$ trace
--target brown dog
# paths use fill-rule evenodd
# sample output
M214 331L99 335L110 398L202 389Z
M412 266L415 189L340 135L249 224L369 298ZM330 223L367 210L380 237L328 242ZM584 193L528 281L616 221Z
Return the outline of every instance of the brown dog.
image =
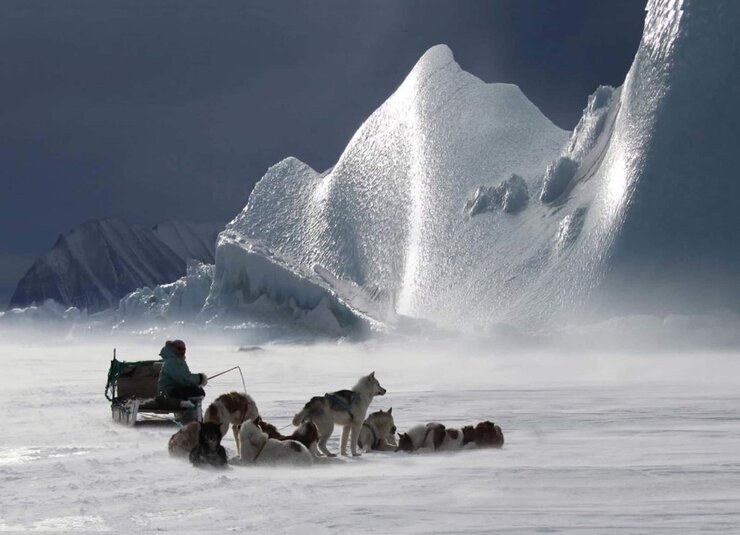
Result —
M310 421L304 422L295 429L293 433L289 436L282 435L275 426L265 421L261 417L257 417L254 422L261 430L267 434L269 438L283 441L286 440L294 440L303 444L311 453L314 457L318 457L318 446L319 434L318 429L314 423Z
M207 408L204 415L204 422L216 423L219 427L223 437L227 432L230 424L235 437L237 450L239 452L239 427L245 420L252 420L260 415L253 399L248 394L232 392L217 397ZM190 451L198 445L199 441L200 423L196 422L191 422L179 430L169 439L168 449L171 456L188 456Z
M237 451L240 451L239 436L239 427L244 421L253 420L259 416L259 412L255 402L247 393L231 392L219 396L209 405L204 414L203 421L215 423L219 425L221 430L222 436L226 434L230 424L235 438Z
M191 422L184 426L171 436L168 443L168 451L171 456L180 457L187 457L192 449L198 445L201 424L198 422Z
M504 436L501 427L490 421L486 420L478 423L475 426L469 425L462 428L463 436L463 445L473 442L477 447L486 447L501 448L504 443Z

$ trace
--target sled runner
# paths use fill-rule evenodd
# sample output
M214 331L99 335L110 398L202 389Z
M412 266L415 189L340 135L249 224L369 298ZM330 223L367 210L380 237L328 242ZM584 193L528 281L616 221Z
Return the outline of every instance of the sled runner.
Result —
M183 408L178 400L157 395L157 383L163 360L138 361L134 362L118 361L114 349L114 356L110 363L105 393L106 398L111 402L112 417L114 421L130 426L136 425L139 415L147 414L154 415L171 415L175 419L180 419ZM201 412L199 405L195 405L199 419Z

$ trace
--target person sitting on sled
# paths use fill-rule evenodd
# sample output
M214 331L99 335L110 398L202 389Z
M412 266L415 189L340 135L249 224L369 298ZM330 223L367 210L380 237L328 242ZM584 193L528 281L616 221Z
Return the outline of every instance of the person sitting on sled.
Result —
M166 398L180 401L179 407L189 409L195 409L183 414L182 421L200 420L200 403L205 396L205 392L202 387L207 384L207 376L203 373L191 373L186 361L186 345L182 340L166 341L159 354L164 361L159 375L157 387L160 395Z

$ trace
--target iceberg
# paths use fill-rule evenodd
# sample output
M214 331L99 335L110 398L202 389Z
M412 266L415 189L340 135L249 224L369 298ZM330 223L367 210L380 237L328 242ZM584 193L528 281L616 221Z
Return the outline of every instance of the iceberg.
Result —
M139 288L120 299L118 307L118 318L123 321L129 320L144 321L155 319L173 321L193 318L199 314L209 293L213 277L213 265L201 263L195 260L189 260L187 267L186 275L173 282L156 286L152 288L148 287Z
M209 303L232 305L236 294L296 295L296 302L311 308L325 295L365 318L390 323L400 314L448 325L471 315L488 314L474 296L491 283L476 274L488 270L490 257L500 237L522 222L514 217L465 218L464 209L466 201L484 181L497 182L516 174L533 188L540 180L543 169L561 150L569 135L551 123L513 84L487 84L461 69L446 46L436 46L426 52L399 88L358 130L334 167L322 174L291 157L272 167L256 185L244 210L229 224L219 238L216 255L216 272ZM264 269L250 270L248 258L262 257L273 273L291 273L294 277L266 275Z
M740 188L734 174L734 152L740 133L740 120L732 99L740 77L736 68L740 47L732 21L740 16L740 4L726 0L708 3L673 0L649 0L642 41L622 87L600 86L589 98L580 121L570 134L553 125L514 84L487 84L461 69L447 46L437 45L425 53L397 90L359 128L332 169L320 173L293 157L273 165L256 185L244 209L219 233L212 268L196 264L186 273L139 277L135 292L125 297L117 314L127 319L140 315L176 319L192 313L206 323L224 318L300 326L338 335L365 328L429 332L430 327L447 331L518 332L558 329L583 319L608 324L609 318L663 314L686 318L740 310L740 213L734 207ZM114 279L98 285L100 268L63 271L84 274L84 288L100 288L94 296L67 303L81 308L114 306L112 287L125 273L146 271L140 266L117 260ZM183 227L162 226L150 234L161 245L151 254L192 255L197 252ZM78 291L71 274L32 298L39 302ZM42 266L64 266L69 253L56 253L61 260L46 260ZM113 253L122 249L120 240L109 239ZM72 256L84 268L94 260Z
M740 137L738 113L729 98L737 87L739 47L732 21L740 15L740 4L728 1L712 3L651 0L648 5L643 38L622 88L599 87L589 99L581 120L570 135L554 126L514 85L485 83L459 68L447 46L437 46L426 52L396 92L360 127L333 168L321 174L291 157L272 167L254 188L247 205L218 238L214 282L207 302L213 307L266 296L312 308L325 297L359 315L387 324L406 316L465 331L503 323L537 329L579 316L740 307L740 214L734 207L740 188L734 176L734 147ZM531 191L540 202L526 201ZM505 210L507 195L515 202Z

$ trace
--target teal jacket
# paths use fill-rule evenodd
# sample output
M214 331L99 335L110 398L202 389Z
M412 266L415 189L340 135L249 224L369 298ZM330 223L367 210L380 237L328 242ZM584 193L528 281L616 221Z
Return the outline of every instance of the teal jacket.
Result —
M160 355L164 361L159 375L157 387L159 393L167 395L175 388L181 386L196 386L200 384L201 380L200 375L191 373L185 359L181 358L172 347L164 346L160 352Z

